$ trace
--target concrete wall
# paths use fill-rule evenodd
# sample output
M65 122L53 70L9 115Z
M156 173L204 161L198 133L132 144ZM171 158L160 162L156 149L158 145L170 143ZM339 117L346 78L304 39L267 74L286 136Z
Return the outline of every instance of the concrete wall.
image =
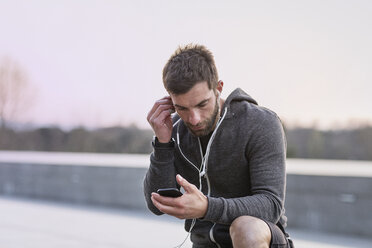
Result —
M147 169L145 164L141 167L115 166L44 164L17 162L5 162L0 160L0 195L32 198L111 207L147 210L142 191L142 182ZM292 227L372 237L372 177L342 176L328 176L293 173L289 172L287 178L286 214L289 220L288 225Z
M147 209L143 195L142 182L147 168L116 167L104 166L105 167L93 166L69 165L48 165L44 164L8 163L0 162L0 195L52 200L82 204L98 205L102 206L124 208Z
M290 174L287 177L286 214L289 220L288 225L294 227L322 231L357 235L361 236L372 237L372 178L366 177L325 176L302 175Z

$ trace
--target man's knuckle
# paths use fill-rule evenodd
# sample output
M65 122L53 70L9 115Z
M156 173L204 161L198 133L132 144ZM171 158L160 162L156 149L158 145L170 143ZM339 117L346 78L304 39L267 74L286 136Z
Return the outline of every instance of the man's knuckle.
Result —
M155 121L152 117L151 119L150 117L149 122L151 125L152 126L156 125L155 124Z
M181 216L185 216L186 210L184 208L180 208L178 211L178 214Z
M162 100L157 100L155 104L155 105L160 106L165 102Z
M176 201L174 205L179 209L182 210L184 208L184 204L183 201L177 201L177 203Z

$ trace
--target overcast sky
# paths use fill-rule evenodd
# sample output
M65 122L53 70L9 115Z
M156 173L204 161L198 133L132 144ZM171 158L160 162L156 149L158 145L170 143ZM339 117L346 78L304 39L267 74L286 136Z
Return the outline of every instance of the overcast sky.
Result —
M30 80L37 90L37 99L28 111L19 116L19 120L39 124L56 124L65 126L84 125L93 126L124 125L135 123L141 127L148 127L146 116L155 100L164 96L167 92L163 89L161 75L163 66L178 45L192 42L206 45L214 54L220 78L226 84L221 97L226 98L235 87L240 87L257 100L259 104L274 110L288 124L318 125L324 127L343 125L355 120L372 122L372 12L372 1L313 0L305 1L224 1L218 0L198 1L194 0L182 1L171 0L143 1L106 1L76 0L66 1L0 0L0 56L7 56L17 61L27 73Z

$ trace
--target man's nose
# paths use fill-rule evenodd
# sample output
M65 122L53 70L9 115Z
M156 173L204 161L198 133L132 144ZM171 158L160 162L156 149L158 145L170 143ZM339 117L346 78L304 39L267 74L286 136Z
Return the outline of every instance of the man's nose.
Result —
M195 126L200 123L200 115L199 111L195 110L191 111L190 112L189 119L189 123L194 126Z

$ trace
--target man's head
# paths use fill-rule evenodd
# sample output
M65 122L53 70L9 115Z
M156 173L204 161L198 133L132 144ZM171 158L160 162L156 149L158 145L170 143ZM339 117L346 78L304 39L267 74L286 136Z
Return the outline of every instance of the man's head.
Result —
M207 82L209 89L215 90L218 84L218 75L213 56L211 52L206 47L199 45L190 44L183 47L179 47L167 62L163 70L163 81L165 89L171 94L182 94L186 93L198 83L203 82Z
M175 108L177 112L188 128L195 136L204 136L213 131L219 118L221 106L220 93L223 87L223 82L218 80L218 76L212 53L205 47L201 45L196 45L191 44L178 48L168 61L163 70L163 82L166 89L170 95Z

